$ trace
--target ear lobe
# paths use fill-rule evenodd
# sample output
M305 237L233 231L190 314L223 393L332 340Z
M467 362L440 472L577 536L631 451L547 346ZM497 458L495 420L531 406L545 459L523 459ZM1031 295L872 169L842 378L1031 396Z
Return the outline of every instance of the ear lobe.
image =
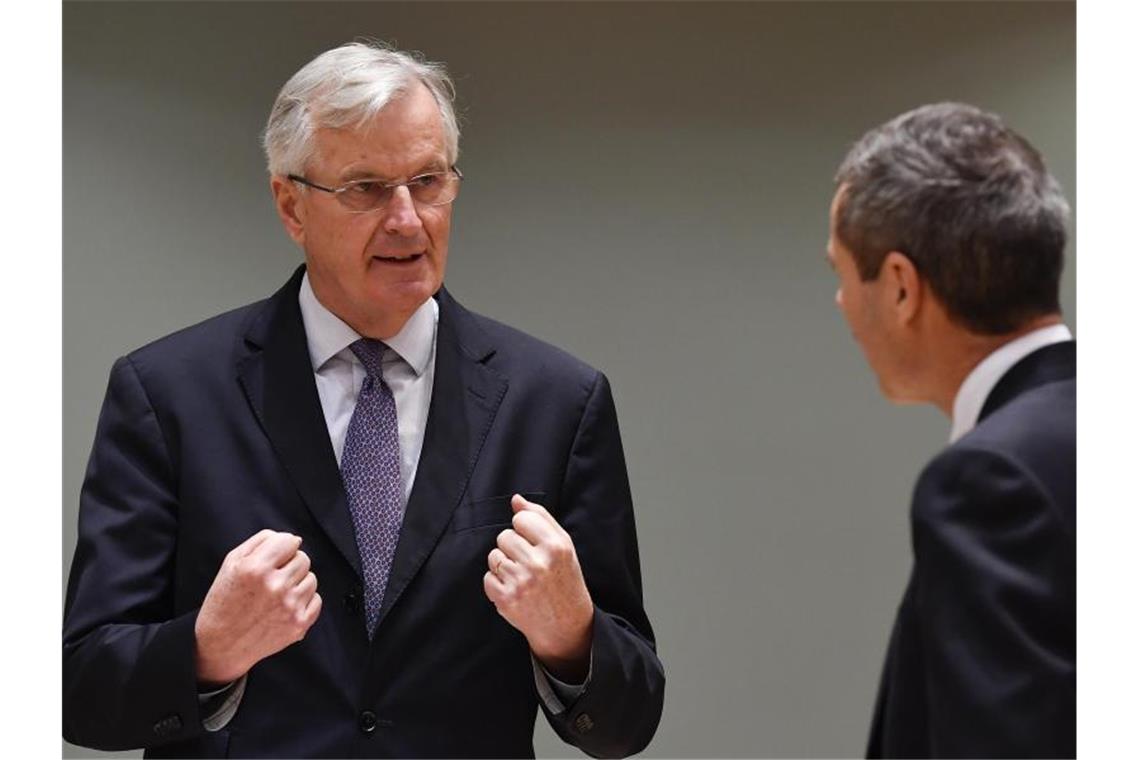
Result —
M274 197L275 208L287 233L298 245L304 246L304 207L297 187L292 181L278 175L273 175L270 180L271 191Z

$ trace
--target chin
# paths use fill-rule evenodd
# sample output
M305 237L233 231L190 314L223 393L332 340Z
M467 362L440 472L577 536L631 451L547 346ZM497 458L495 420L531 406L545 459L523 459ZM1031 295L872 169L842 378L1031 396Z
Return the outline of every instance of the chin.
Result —
M880 378L879 385L881 394L890 402L899 405L913 405L927 402L926 399L907 389L889 385Z
M904 400L899 388L894 385L889 379L876 372L876 377L880 394L887 400L893 403L903 403Z
M430 281L417 281L413 282L406 282L386 283L379 290L378 297L384 302L394 305L398 304L407 308L414 309L431 297L438 289L438 285Z
M433 293L428 283L387 283L371 287L361 294L363 298L360 304L363 313L371 315L372 319L378 318L389 319L397 316L401 322L417 310Z

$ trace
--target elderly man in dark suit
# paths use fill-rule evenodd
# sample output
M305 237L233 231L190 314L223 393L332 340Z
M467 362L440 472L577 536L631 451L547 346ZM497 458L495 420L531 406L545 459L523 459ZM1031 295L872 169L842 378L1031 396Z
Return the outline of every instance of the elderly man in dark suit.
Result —
M1075 754L1076 656L1075 342L1061 319L1057 293L1065 243L1066 202L1035 148L992 115L966 105L947 103L921 107L870 131L851 150L838 172L827 255L841 282L835 299L887 397L902 403L932 402L952 420L951 443L924 468L915 487L911 510L914 566L891 636L868 752L871 757L1070 757Z
M79 538L67 595L64 634L64 737L103 750L146 746L148 756L488 756L530 756L537 707L566 741L595 756L626 756L647 746L660 718L665 680L643 604L633 511L613 400L605 376L557 349L461 307L443 287L452 204L459 192L458 137L449 81L442 67L382 46L354 43L321 54L290 78L275 102L264 136L273 196L286 232L304 251L305 263L275 295L163 338L124 357L114 365L81 498Z

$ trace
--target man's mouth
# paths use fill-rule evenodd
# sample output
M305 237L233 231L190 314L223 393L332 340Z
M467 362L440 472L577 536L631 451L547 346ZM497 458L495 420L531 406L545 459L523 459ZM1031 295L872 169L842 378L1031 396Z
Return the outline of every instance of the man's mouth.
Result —
M372 257L375 260L385 263L398 264L409 264L417 261L425 254L421 253L415 253L399 254L388 256L377 255Z

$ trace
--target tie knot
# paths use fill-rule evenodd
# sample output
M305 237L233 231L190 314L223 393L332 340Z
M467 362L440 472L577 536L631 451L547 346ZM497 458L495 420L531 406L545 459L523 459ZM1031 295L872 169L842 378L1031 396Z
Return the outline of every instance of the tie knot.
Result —
M381 360L387 345L378 340L363 338L351 344L350 349L362 363L368 375L378 380L383 380L381 368Z

